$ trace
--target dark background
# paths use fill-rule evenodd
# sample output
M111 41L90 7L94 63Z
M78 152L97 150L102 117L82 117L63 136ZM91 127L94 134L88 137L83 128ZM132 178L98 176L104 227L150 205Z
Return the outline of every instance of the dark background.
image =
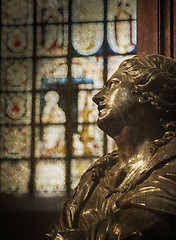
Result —
M16 197L12 198L12 196L1 196L0 199L0 239L9 240L42 240L46 239L45 234L50 232L57 224L59 218L59 214L64 202L64 198L58 197L33 198L29 197Z

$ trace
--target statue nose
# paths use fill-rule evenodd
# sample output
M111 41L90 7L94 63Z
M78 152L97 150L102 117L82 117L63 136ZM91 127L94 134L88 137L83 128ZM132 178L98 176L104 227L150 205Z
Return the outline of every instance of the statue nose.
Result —
M92 99L97 105L102 101L105 99L104 91L102 90L100 91L96 94L94 95Z

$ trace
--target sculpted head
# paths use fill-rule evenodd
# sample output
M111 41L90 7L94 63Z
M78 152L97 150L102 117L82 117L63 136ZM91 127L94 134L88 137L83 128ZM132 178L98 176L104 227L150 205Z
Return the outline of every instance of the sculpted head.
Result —
M160 55L148 55L146 56L136 56L131 59L128 59L122 62L118 69L106 83L103 89L94 96L93 100L98 106L99 111L98 126L108 134L113 137L113 133L117 134L125 127L130 124L139 124L136 122L139 118L139 123L150 115L157 120L162 129L162 136L152 142L151 147L152 155L156 152L158 148L167 142L176 135L176 63L173 59Z

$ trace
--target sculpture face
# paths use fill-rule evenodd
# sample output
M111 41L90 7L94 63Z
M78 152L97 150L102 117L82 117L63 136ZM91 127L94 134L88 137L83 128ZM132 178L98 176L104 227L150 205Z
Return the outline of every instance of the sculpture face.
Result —
M93 97L93 101L98 105L99 115L97 123L100 128L112 137L119 134L124 127L136 121L136 117L138 105L137 96L133 95L131 92L133 88L132 84L128 80L127 75L123 73L121 69L118 69L113 75L105 84L102 90Z

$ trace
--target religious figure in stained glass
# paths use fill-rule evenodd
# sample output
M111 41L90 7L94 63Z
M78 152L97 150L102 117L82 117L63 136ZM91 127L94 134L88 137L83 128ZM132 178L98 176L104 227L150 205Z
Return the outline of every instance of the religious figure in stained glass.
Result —
M98 106L99 113L97 123L100 128L112 138L114 139L118 146L118 150L103 156L92 165L88 169L82 176L72 195L65 204L60 217L59 223L54 232L47 237L54 240L69 239L101 240L146 239L165 240L176 238L175 223L176 225L176 97L176 63L173 59L160 55L149 55L145 56L136 56L131 59L124 60L115 73L106 81L105 85L92 99Z
M66 119L64 111L58 105L59 98L59 94L57 92L53 91L50 91L46 93L45 98L45 104L42 116L42 122L45 123L64 123Z

